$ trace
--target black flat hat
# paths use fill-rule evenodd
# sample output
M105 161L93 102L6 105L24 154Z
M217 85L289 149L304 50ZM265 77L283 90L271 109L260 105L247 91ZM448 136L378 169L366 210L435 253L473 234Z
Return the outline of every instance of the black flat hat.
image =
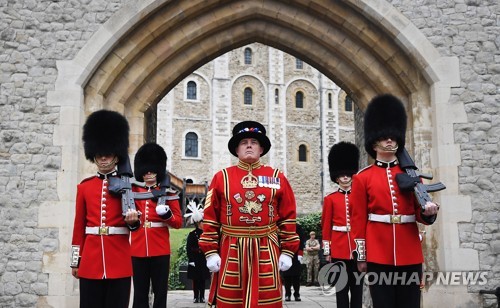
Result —
M236 149L238 146L240 141L246 138L252 138L258 140L260 145L263 149L261 156L265 155L271 147L270 139L266 135L266 131L265 127L261 124L255 121L244 121L235 125L233 129L232 136L228 143L228 148L231 154L237 157Z

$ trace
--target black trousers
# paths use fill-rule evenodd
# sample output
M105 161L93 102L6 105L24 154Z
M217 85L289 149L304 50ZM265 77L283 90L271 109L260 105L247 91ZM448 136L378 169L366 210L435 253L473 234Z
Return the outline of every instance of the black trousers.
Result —
M294 297L296 297L300 296L300 275L295 275L291 276L283 276L283 282L285 290L285 296L291 296L291 291L293 285L294 293L293 292Z
M194 299L199 299L197 300L205 299L205 280L203 279L193 279L193 287Z
M80 308L128 308L129 302L131 283L130 277L114 279L89 279L81 278L79 279L80 293Z
M410 308L420 308L421 295L420 284L422 277L422 264L409 265L405 266L398 266L386 265L368 262L367 269L368 283L370 287L370 292L372 299L374 308L397 308L401 307ZM381 277L393 277L393 279L381 280ZM375 283L375 277L378 280ZM394 279L395 275L398 279Z
M134 288L133 308L149 308L149 292L150 286L151 284L154 296L153 308L162 308L166 307L168 287L168 283L170 259L170 255L162 255L164 256L146 257L132 257L133 270L134 274L133 278Z
M358 278L361 274L357 268L357 261L353 259L351 260L338 259L332 258L331 263L340 261L345 263L348 279L347 285L341 290L337 290L336 295L337 304L337 308L362 308L363 283L362 278L357 285L356 280L355 272ZM349 303L349 291L351 296Z

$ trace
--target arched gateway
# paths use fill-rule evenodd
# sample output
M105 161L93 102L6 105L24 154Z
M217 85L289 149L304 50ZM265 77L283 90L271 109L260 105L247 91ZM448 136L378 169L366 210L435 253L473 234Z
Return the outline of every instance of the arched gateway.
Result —
M435 270L479 270L477 251L459 247L457 222L470 220L471 211L468 197L458 194L458 166L460 162L459 148L453 141L453 124L467 121L463 105L449 102L451 88L459 85L458 58L442 57L420 31L404 16L385 1L313 1L248 0L242 1L184 1L146 0L127 3L98 30L72 61L57 62L59 74L55 89L48 96L48 104L61 107L59 124L54 134L54 144L62 147L62 165L58 177L58 202L41 205L39 215L40 227L58 228L60 232L60 252L45 257L43 271L49 274L49 295L40 300L57 307L75 306L77 282L70 276L68 250L70 243L75 185L85 174L86 167L81 150L81 128L86 115L95 110L106 108L120 111L128 118L131 128L131 149L134 153L143 142L144 112L158 101L181 80L201 65L232 49L255 41L283 50L310 63L348 92L362 111L374 94L390 92L403 99L409 115L407 145L416 158L417 164L447 185L447 190L439 194L439 201L444 204L439 222L429 231L425 246L427 263ZM213 119L218 130L230 130L230 124L223 110L214 110ZM454 289L455 293L444 299L451 307L453 302L464 302L470 296L464 287ZM432 294L438 294L439 286L432 286L424 299L424 303L434 300ZM226 142L214 136L214 151L224 151L225 146L216 146ZM55 219L47 213L62 212L60 219Z

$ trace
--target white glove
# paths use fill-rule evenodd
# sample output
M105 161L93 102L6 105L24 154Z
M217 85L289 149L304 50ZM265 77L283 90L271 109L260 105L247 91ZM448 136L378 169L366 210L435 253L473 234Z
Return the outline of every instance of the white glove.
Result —
M195 262L189 262L188 265L191 266L195 267Z
M219 255L220 254L212 254L214 255L210 255L207 259L207 266L210 272L218 272L220 269L221 259Z
M298 255L298 260L300 264L303 264L303 261L302 263L303 259L303 256L302 255Z
M172 213L170 207L167 205L157 205L156 208L156 213L164 219L167 219L171 217L172 215Z
M292 259L290 256L283 254L281 254L279 258L279 270L282 271L287 271L292 265Z
M330 243L327 241L323 241L323 248L324 250L323 255L325 256L329 256L330 254Z

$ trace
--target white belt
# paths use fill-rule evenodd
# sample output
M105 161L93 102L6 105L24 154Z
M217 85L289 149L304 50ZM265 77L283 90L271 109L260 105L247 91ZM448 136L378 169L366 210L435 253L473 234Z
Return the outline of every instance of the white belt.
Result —
M332 226L332 230L334 231L345 232L349 232L351 230L351 226Z
M85 230L86 235L87 234L100 235L125 235L129 234L129 229L126 227L109 227L105 226L107 227L86 227Z
M168 226L167 223L163 222L154 222L146 221L144 224L144 228L151 228L166 227Z
M384 215L374 214L370 213L368 216L368 220L378 222L393 224L412 223L416 221L416 219L415 215L388 215L390 214Z

